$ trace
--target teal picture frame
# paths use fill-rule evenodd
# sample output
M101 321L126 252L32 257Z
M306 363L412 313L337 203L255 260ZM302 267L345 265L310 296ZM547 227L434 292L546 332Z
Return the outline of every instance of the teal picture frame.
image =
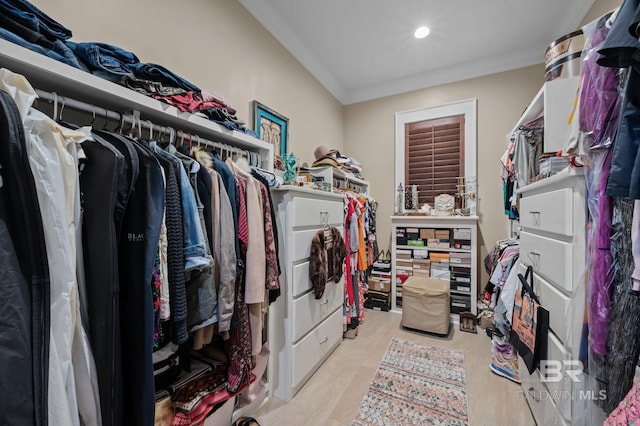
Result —
M252 110L254 130L257 134L259 139L274 145L274 155L284 158L287 155L288 143L289 119L258 101L254 100L251 104Z

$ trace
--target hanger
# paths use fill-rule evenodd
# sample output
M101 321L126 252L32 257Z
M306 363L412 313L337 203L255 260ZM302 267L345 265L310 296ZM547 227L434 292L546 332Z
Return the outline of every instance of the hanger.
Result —
M124 122L125 118L123 113L118 112L119 116L119 124L117 128L113 130L115 131L113 132L117 132L122 135L123 134Z
M151 140L155 139L153 137L153 123L149 120L147 120L146 123L148 124L149 128L149 139Z
M55 121L62 122L63 120L63 113L65 106L65 98L61 96L62 102L61 108L60 109L58 118L53 117Z
M329 220L329 213L326 211L321 211L320 213L321 219L321 223L323 226L324 241L325 249L329 249L332 248L333 242L333 234L331 229L328 224Z
M53 98L54 96L53 103L53 112L52 117L55 122L58 112L58 96L56 92L52 92Z

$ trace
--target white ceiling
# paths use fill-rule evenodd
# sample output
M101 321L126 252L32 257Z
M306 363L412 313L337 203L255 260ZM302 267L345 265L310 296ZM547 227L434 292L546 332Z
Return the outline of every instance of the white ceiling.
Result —
M301 0L239 0L242 5L278 40L344 105L545 62L544 49L555 39L576 29L595 0ZM412 35L419 25L427 25L432 31L428 37L418 40Z

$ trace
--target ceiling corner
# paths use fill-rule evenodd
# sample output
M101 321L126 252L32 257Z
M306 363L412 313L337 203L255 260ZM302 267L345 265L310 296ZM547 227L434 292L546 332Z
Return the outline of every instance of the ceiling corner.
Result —
M564 35L577 30L580 24L592 7L596 0L572 0L567 7L554 32L553 38L550 42Z
M292 54L303 66L310 73L344 106L347 96L347 90L338 80L322 63L300 39L294 32L288 23L279 16L276 11L261 0L238 0L245 7L254 18L263 25L268 32L276 38L283 48Z

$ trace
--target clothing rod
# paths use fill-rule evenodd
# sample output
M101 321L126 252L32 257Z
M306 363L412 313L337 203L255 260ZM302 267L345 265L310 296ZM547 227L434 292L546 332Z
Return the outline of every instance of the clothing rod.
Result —
M96 118L105 118L135 127L144 128L151 131L155 134L164 135L169 131L172 138L172 143L176 143L179 138L185 142L193 144L209 146L220 150L242 155L249 156L249 151L226 144L209 140L193 134L189 132L178 130L170 126L163 126L148 120L143 120L131 114L121 113L102 107L80 101L51 92L35 89L39 98L59 105L61 114L63 113L63 109L67 107L80 111L90 113ZM54 116L59 114L54 105Z

